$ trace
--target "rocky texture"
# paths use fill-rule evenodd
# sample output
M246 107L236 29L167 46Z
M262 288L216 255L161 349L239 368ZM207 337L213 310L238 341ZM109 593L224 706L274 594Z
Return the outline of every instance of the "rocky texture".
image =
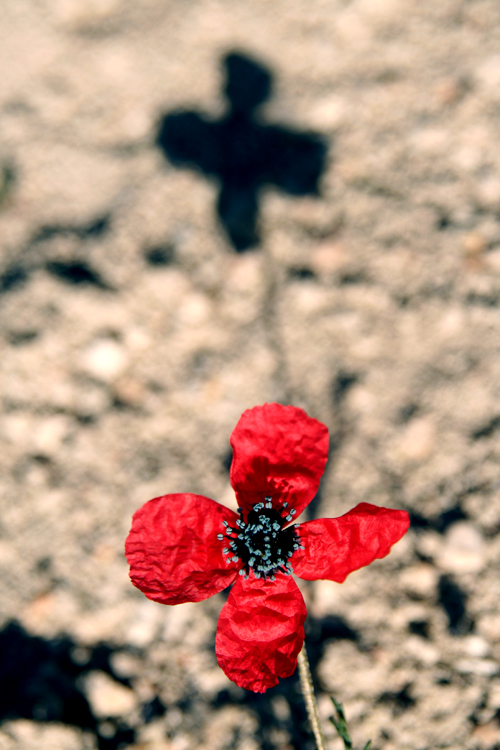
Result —
M372 737L374 749L500 748L500 484L500 152L498 148L500 87L500 8L494 0L380 0L274 0L160 0L10 0L2 10L0 107L1 501L0 529L2 686L6 686L0 748L264 750L312 748L296 677L259 698L230 684L216 664L212 642L223 597L170 609L148 602L128 581L123 545L133 511L151 496L189 490L231 504L228 437L243 409L270 400L292 402L326 423L331 431L331 458L313 514L340 515L361 500L408 509L413 529L388 558L352 575L342 586L322 581L303 587L309 610L307 640L331 748L340 747L327 725L330 691L343 701L358 745ZM318 197L262 190L259 218L260 246L236 254L214 212L218 186L199 173L172 166L155 143L160 119L183 106L219 120L224 110L221 60L232 48L251 56L274 76L274 93L263 106L261 122L320 134L329 145Z

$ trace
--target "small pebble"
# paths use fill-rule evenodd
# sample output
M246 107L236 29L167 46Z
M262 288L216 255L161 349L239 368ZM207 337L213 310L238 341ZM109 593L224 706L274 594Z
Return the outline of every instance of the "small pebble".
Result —
M486 565L486 552L485 545L482 535L469 521L459 521L449 527L444 537L444 541L438 553L437 560L438 566L445 571L458 574L478 572Z
M429 457L434 449L436 441L436 432L432 420L428 417L420 417L412 420L406 427L399 444L399 451L403 458L412 461L421 461Z
M131 712L137 705L138 699L134 692L129 688L122 685L114 680L104 672L95 670L90 672L85 676L84 685L84 690L87 698L91 706L94 716L99 718L116 717L123 716Z
M481 658L487 656L490 651L490 647L487 641L479 635L470 635L463 638L462 645L468 656L475 658Z
M122 345L112 340L98 340L89 347L84 353L81 359L81 364L84 370L91 376L101 381L108 383L114 381L124 370L127 364L127 355Z
M465 235L463 242L464 242L464 247L467 257L472 258L476 258L484 252L487 246L486 240L484 236L476 231Z
M437 577L437 572L434 567L425 563L412 566L403 570L400 576L400 582L404 589L411 595L417 598L422 599L432 597L436 591Z
M464 674L475 674L483 676L492 676L496 674L500 671L500 665L496 662L490 659L474 659L464 659L457 662L457 667L458 671Z

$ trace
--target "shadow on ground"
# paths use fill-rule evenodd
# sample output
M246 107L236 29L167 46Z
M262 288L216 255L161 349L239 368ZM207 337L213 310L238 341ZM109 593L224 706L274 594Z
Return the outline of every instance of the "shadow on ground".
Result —
M104 722L94 716L82 689L82 676L92 670L99 670L107 673L115 680L129 686L128 682L114 673L109 661L114 649L107 645L100 645L93 649L84 650L68 637L46 639L30 635L17 622L10 622L0 633L0 692L2 699L0 706L0 722L22 718L40 722L56 722L81 728L95 734L99 750L115 750L133 743L135 739L135 729L111 717ZM144 723L165 710L156 698L152 703L141 707Z
M258 215L259 192L265 185L271 185L293 196L318 195L320 178L325 168L327 148L323 137L311 132L301 132L282 126L265 124L259 116L259 107L272 95L272 75L263 65L238 52L232 52L223 59L226 80L224 92L228 102L228 112L219 120L212 120L202 113L194 111L180 111L168 113L161 118L156 141L166 157L176 166L194 168L219 182L220 190L217 205L217 213L236 251L241 252L259 244Z
M83 649L69 637L47 639L31 635L16 622L10 622L0 633L0 692L3 697L0 707L0 722L22 718L38 722L56 722L80 728L94 733L99 750L118 750L136 742L136 728L112 717L106 718L95 716L83 690L83 677L92 670L103 671L122 684L131 687L130 682L115 673L110 660L116 648L103 643L92 649ZM276 730L284 730L291 740L291 746L296 750L314 750L314 742L311 736L297 673L263 695L243 690L224 690L219 693L212 706L216 710L228 705L244 706L257 716L258 726L256 737L261 750L277 750ZM323 619L309 618L307 624L307 647L313 675L322 656L325 645L333 639L349 639L358 643L359 636L342 618L330 616ZM148 703L141 705L141 718L143 725L174 707L166 706L157 697ZM195 704L199 704L200 697L192 689L176 707L189 716ZM277 696L290 707L285 716L275 709Z

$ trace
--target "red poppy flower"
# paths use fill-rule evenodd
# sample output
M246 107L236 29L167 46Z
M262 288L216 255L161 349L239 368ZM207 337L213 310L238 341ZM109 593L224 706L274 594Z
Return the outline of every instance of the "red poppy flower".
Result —
M407 512L362 503L341 517L292 524L316 494L328 455L328 432L325 426L296 407L267 404L244 412L231 436L233 455L230 478L239 506L237 513L208 498L191 494L172 494L152 499L135 513L125 548L132 582L150 599L169 605L203 600L234 584L219 618L216 640L217 660L227 676L238 685L256 692L263 692L294 672L304 639L305 603L291 573L305 580L327 579L341 583L349 573L385 556L408 529L409 520Z

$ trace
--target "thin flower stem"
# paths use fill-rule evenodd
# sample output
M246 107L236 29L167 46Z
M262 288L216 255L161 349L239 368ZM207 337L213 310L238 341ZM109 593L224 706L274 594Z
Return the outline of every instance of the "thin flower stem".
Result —
M316 742L317 750L326 750L324 739L321 730L317 706L308 659L304 644L298 656L298 662L301 686L307 710L309 721L311 725Z

